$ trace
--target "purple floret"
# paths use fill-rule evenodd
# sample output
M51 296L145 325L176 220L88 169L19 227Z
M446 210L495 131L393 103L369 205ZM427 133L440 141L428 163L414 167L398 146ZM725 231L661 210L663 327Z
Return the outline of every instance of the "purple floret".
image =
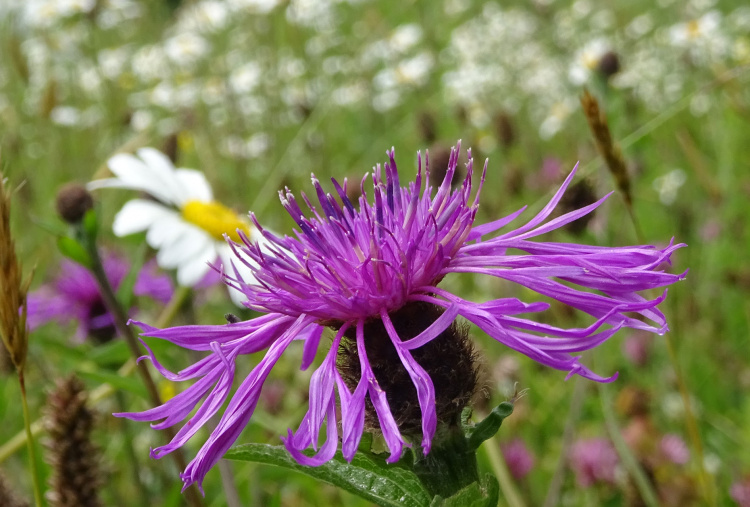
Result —
M237 356L268 349L265 357L242 382L215 429L182 476L186 485L201 483L206 473L228 450L252 416L268 373L293 341L303 342L302 370L310 367L326 326L337 331L324 361L311 376L308 411L296 432L290 431L283 441L294 458L306 465L319 465L333 458L340 438L342 454L351 461L364 431L366 397L374 408L393 463L408 443L400 431L366 356L364 332L365 320L381 319L400 360L414 384L422 415L422 451L427 455L436 430L435 389L430 377L410 353L439 336L460 315L497 341L555 369L606 383L617 376L601 377L579 363L580 353L601 344L623 327L661 334L667 331L666 319L656 306L666 298L666 291L651 300L640 293L672 284L685 276L660 271L673 252L684 245L607 247L533 241L538 236L550 232L590 213L609 196L589 206L548 220L575 175L575 168L548 204L529 221L515 229L499 233L518 217L525 208L493 222L474 226L486 165L476 195L471 200L473 163L470 152L463 185L450 190L461 145L453 149L443 183L434 193L428 185L429 163L424 173L419 155L416 179L402 188L392 150L385 165L374 168L371 194L367 196L364 177L357 207L347 197L346 185L332 180L336 196L325 193L317 179L313 178L318 206L302 193L308 212L304 212L290 190L280 193L281 203L297 224L293 237L279 237L264 229L251 213L252 220L268 242L262 249L240 233L244 243L232 244L236 260L252 269L256 280L246 284L236 268L224 273L225 283L245 293L247 307L264 314L249 321L218 326L186 326L160 330L143 325L146 336L164 339L184 348L209 353L203 360L174 375L162 367L149 349L149 357L164 376L175 381L197 381L164 405L143 412L115 414L141 421L159 421L154 428L170 427L191 416L170 444L154 449L153 457L160 457L183 445L220 409L231 391ZM487 275L510 281L592 316L588 327L564 329L527 318L550 308L547 302L525 303L513 297L481 302L470 301L437 286L442 279L455 272ZM388 315L413 302L427 302L443 308L443 314L421 334L403 341ZM350 391L337 368L338 349L346 335L356 341L361 373L357 386ZM337 433L336 394L340 407L342 436ZM316 446L325 421L326 440L320 449ZM311 457L301 452L310 447L318 452Z
M27 322L31 330L54 320L62 325L72 321L78 322L78 326L74 338L80 343L88 337L94 337L101 341L112 338L116 333L113 317L107 310L95 278L86 268L69 260L62 260L60 267L60 273L54 281L28 294ZM157 273L155 264L149 263L139 273L134 286L134 294L143 295L164 303L170 301L173 291L172 283L164 273ZM107 254L102 262L105 273L113 289L117 290L130 269L129 263L123 259L112 254Z

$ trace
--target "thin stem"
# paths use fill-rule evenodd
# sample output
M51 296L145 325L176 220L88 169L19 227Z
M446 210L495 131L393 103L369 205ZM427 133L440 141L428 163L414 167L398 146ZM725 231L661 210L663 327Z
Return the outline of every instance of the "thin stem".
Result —
M554 474L550 482L543 507L553 507L559 504L560 496L566 469L566 458L573 439L575 427L579 418L587 385L587 381L580 377L576 377L574 388L568 413L564 426L562 438L562 446Z
M503 498L509 507L527 507L522 497L515 486L512 479L506 463L500 451L500 446L497 437L493 436L484 443L482 447L487 454L494 475L498 481L500 486Z
M658 507L659 503L657 495L652 484L625 441L614 414L614 407L608 390L606 384L601 383L597 383L601 405L606 427L609 435L621 460L627 471L633 479L636 487L644 503L649 507Z
M128 420L120 419L125 437L124 442L124 446L126 455L131 467L131 472L133 476L134 485L138 491L137 492L138 498L141 505L148 505L149 501L147 490L141 478L137 455L133 446L133 437ZM116 394L117 405L120 412L125 411L125 401L122 392L118 391Z
M156 326L162 328L169 325L186 299L191 290L184 287L178 287L168 305L164 308L159 316L156 320ZM25 431L21 431L15 435L0 447L0 464L8 458L22 448L27 439ZM112 385L106 383L99 386L92 391L89 399L92 404L96 403L107 398L117 391ZM135 359L131 358L117 370L117 374L122 377L130 375L135 368L136 363ZM30 426L31 435L35 437L41 434L44 430L44 426L41 419L36 419Z
M18 376L21 393L26 439L29 455L35 502L37 507L42 507L42 501L41 486L39 482L39 477L36 460L36 456L34 443L27 400L24 375L23 370L18 370Z
M131 329L127 324L128 320L125 312L118 302L104 270L95 242L90 237L85 240L91 260L91 268L99 286L100 291L106 307L112 315L117 331L125 340L135 359L139 358L143 354ZM147 390L151 401L154 406L158 406L162 404L158 390L145 362L138 362L137 368ZM189 503L194 507L203 506L204 502L198 491L197 485L193 485L185 491ZM187 462L181 448L177 448L170 454L179 470L185 470ZM166 428L165 433L170 442L174 437L176 432L171 428Z
M685 413L685 422L692 446L695 452L699 469L699 480L704 497L708 505L712 506L716 506L717 502L713 485L706 470L704 460L703 447L697 422L693 412L688 389L683 376L681 370L670 334L666 332L665 337L669 357L675 372L678 386L683 402Z

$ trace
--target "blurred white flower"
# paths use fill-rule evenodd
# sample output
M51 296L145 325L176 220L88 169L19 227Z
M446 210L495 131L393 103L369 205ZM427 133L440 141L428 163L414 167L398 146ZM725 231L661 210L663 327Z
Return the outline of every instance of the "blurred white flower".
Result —
M670 41L675 45L681 46L685 47L697 40L710 37L715 33L718 28L721 17L718 11L711 11L697 19L686 22L676 24L670 28L669 33Z
M168 58L176 64L182 66L187 66L193 64L208 52L210 47L208 42L198 34L190 32L182 32L168 39L164 44L164 51Z
M675 169L663 176L656 178L653 182L653 188L658 192L660 201L666 205L670 205L675 201L679 189L686 181L686 174L680 169Z
M588 42L580 49L575 53L573 62L570 67L568 73L569 80L576 85L581 85L588 81L592 73L597 67L601 59L611 48L609 43L604 38L598 38Z
M235 93L242 94L250 92L260 83L261 69L257 63L253 62L249 62L233 70L229 77L229 83L232 89Z
M108 165L115 178L91 181L87 187L91 190L105 188L121 188L142 191L153 199L136 198L127 202L114 218L113 231L118 237L146 231L146 242L157 251L157 263L164 269L177 269L177 281L180 285L190 287L200 282L210 269L209 263L220 259L224 271L231 274L235 268L240 272L242 277L252 276L247 266L240 263L233 265L230 245L224 240L224 234L236 241L240 240L238 230L245 234L253 241L265 241L254 226L231 210L213 199L212 190L202 172L189 169L176 169L167 156L152 148L143 148L137 151L138 156L127 154L118 154L109 159ZM230 288L229 293L235 303L240 306L244 297L239 291Z
M416 24L406 24L396 28L390 38L390 44L393 49L399 52L405 52L410 49L422 39L422 30L420 26Z

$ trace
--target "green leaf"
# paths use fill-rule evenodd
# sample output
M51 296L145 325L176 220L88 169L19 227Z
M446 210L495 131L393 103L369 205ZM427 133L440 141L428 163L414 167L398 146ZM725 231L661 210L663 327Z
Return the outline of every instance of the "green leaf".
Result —
M503 402L494 409L485 419L473 426L465 429L466 438L468 439L469 447L475 450L486 440L493 437L496 434L505 418L512 414L513 410L513 404L509 402Z
M104 384L109 384L119 390L125 390L133 393L145 399L148 399L148 394L145 388L141 383L140 378L134 377L124 377L112 372L100 370L77 370L76 372L81 378Z
M484 478L481 485L476 482L462 489L449 498L443 498L437 495L431 503L429 507L496 507L499 499L499 485L494 476L487 474Z
M317 467L303 466L295 461L283 446L252 443L237 446L229 450L224 457L229 459L269 464L300 472L338 487L383 507L427 507L431 500L430 495L424 489L419 480L403 462L408 460L393 464L387 464L384 458L368 453L358 452L350 463L346 462L339 451L331 461Z
M88 354L87 359L91 360L99 366L110 366L114 365L118 367L127 361L130 357L131 353L126 342L121 339L116 339L96 347Z
M64 256L89 269L92 264L90 256L86 248L77 240L68 236L63 236L58 239L58 247L60 251Z

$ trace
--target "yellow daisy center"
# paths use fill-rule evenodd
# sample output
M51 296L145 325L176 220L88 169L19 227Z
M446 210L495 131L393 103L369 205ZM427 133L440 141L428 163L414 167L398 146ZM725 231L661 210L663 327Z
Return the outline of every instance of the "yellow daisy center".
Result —
M187 221L197 226L205 231L218 240L223 240L223 234L227 234L231 239L237 242L241 241L237 231L239 229L249 236L250 234L249 224L233 211L220 203L215 201L209 202L204 202L196 200L192 200L185 203L181 209L182 217Z
M699 20L692 20L687 23L687 34L690 39L694 39L698 38L701 34L702 30L700 25Z

